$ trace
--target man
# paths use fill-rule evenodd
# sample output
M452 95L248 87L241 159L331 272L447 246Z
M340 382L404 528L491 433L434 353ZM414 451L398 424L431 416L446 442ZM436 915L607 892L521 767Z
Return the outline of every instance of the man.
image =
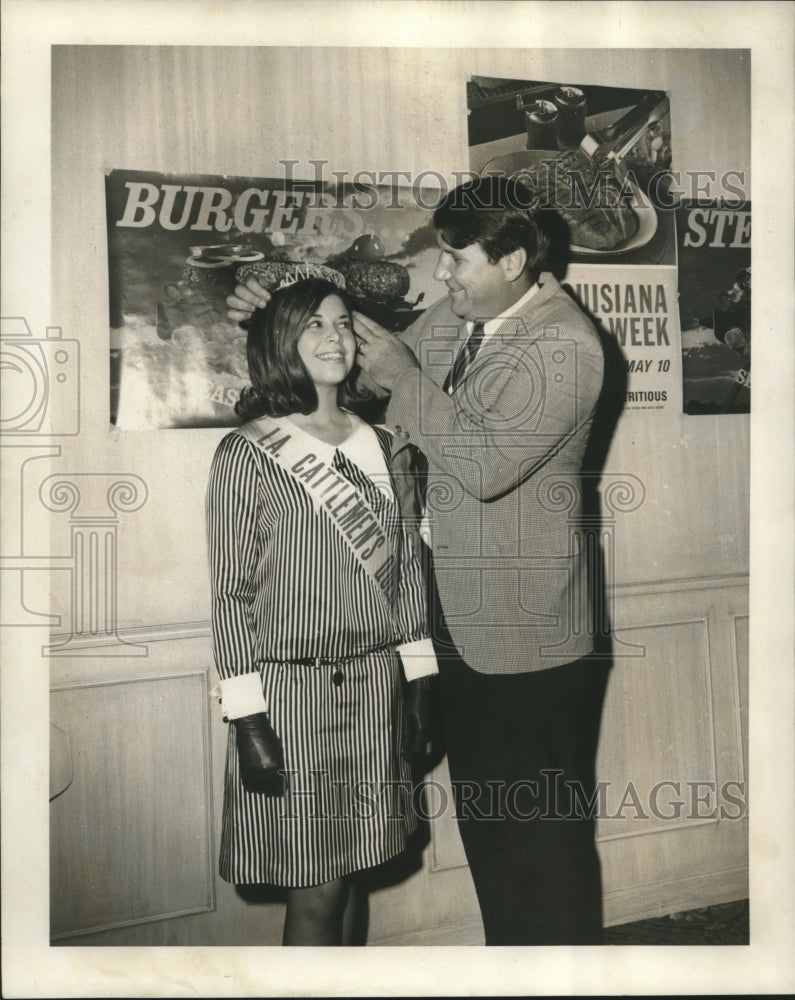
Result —
M427 458L426 508L441 611L435 630L439 648L442 713L459 827L477 893L488 945L599 943L601 928L601 878L594 838L594 761L607 669L595 654L588 598L588 570L582 537L580 472L603 378L603 349L594 327L550 273L540 271L549 243L529 205L527 189L501 177L477 179L448 193L433 215L441 253L434 276L447 285L447 293L398 338L360 314L354 316L361 368L391 395L385 421L398 439L418 446ZM260 290L239 286L229 301L231 318L243 318Z

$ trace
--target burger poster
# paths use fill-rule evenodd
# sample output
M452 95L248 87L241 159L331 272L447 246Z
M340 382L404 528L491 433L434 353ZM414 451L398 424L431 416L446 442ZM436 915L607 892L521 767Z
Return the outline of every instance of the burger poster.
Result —
M440 292L433 275L439 253L429 211L439 193L361 182L334 185L320 181L228 177L115 170L106 176L109 271L111 390L110 419L118 427L131 430L236 426L234 407L242 387L248 384L244 329L227 319L225 299L238 281L253 273L267 287L276 287L285 274L326 277L347 290L357 309L394 330L404 329Z

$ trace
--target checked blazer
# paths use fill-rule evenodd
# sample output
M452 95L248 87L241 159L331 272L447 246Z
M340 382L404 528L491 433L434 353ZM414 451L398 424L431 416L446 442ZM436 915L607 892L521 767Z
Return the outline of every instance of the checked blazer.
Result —
M477 672L509 674L546 669L576 660L593 650L593 629L589 627L588 570L581 532L581 465L603 379L603 351L593 325L550 273L542 273L536 293L488 337L451 397L441 388L469 327L452 312L446 298L432 306L401 336L419 359L420 368L407 371L394 384L384 423L394 432L393 455L404 445L416 445L429 460L425 497L441 609L450 634L462 658Z

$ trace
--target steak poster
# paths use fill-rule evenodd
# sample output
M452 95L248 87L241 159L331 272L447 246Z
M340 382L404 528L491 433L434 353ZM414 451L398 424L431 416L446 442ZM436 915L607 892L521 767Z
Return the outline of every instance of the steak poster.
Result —
M751 390L751 203L733 208L720 204L693 203L677 208L677 226L679 246L679 304L682 332L683 408L686 414L727 413L750 413Z
M439 253L428 210L434 195L423 196L421 189L350 182L333 186L325 181L243 178L115 170L106 175L109 271L111 392L110 419L118 427L131 430L235 426L238 422L232 410L242 387L248 383L244 329L226 319L225 299L239 278L252 270L273 281L288 265L308 274L321 274L345 286L361 311L395 330L403 329L441 293L433 275Z

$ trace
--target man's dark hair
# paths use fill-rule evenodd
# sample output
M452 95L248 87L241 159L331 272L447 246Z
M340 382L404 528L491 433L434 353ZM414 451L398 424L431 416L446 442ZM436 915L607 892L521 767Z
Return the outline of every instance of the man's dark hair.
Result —
M249 325L247 339L247 357L251 386L244 388L235 406L235 412L244 422L264 415L283 416L295 413L309 414L317 408L318 400L315 386L298 352L298 341L308 322L328 296L333 295L341 299L350 314L351 305L345 293L335 284L324 279L312 278L298 281L274 292L266 307L253 311ZM339 400L341 405L353 406L367 397L354 388L359 366L355 366L340 387Z
M534 195L522 184L500 175L481 177L463 184L450 191L436 208L433 218L434 224L445 243L458 250L477 242L492 264L521 247L527 255L525 274L531 282L536 282L548 251L549 239L539 225L534 205L536 200Z

